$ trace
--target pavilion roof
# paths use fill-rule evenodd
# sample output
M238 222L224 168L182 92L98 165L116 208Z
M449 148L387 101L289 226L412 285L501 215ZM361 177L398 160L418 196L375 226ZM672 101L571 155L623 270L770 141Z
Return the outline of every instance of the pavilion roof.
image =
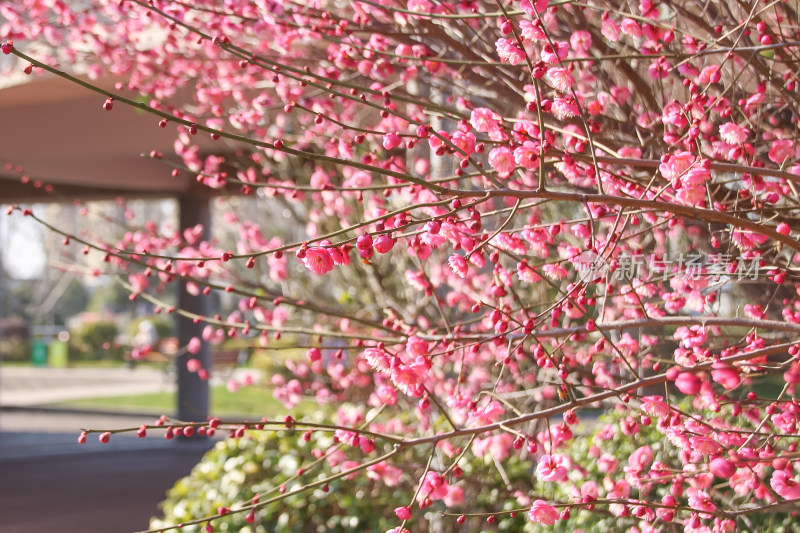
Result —
M183 194L198 188L195 179L184 171L179 178L172 178L170 167L147 156L153 150L172 155L175 136L174 126L159 128L157 118L121 104L115 105L112 111L103 111L104 97L63 79L50 75L26 77L21 84L18 80L5 80L0 89L0 198L5 202L67 199L99 199L120 196L170 196ZM54 193L21 182L17 167L22 167L29 180L52 184Z

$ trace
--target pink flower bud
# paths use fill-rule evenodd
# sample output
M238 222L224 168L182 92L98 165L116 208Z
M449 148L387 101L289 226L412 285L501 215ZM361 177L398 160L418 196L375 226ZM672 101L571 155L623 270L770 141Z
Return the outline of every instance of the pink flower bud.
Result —
M383 146L386 150L390 150L399 146L402 142L401 137L395 132L391 133L383 135L383 143L382 141Z
M694 374L688 372L684 372L679 375L675 381L677 388L683 393L687 395L695 395L700 392L701 383L702 383L700 378Z
M356 246L358 250L364 250L372 248L373 244L373 238L368 234L360 236L357 240Z
M189 353L193 354L197 354L200 350L202 346L202 341L196 337L192 337L187 344L186 349Z
M368 454L374 450L375 446L373 441L369 439L362 436L363 437L359 437L359 445L363 453Z
M384 254L391 250L394 246L394 242L392 238L387 235L381 235L376 239L374 243L374 247L379 253Z
M397 517L401 520L408 520L411 518L412 514L411 510L407 506L402 506L395 509L395 513Z
M306 354L307 357L309 361L313 363L314 362L319 361L321 358L321 352L318 348L314 347L314 348L309 349Z

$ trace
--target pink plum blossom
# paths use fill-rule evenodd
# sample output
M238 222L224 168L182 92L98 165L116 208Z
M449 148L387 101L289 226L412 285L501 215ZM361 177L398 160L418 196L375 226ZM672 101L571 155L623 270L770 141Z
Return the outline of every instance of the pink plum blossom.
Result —
M786 139L788 140L777 140L773 142L768 153L769 159L774 163L782 165L785 161L794 158L794 141Z
M305 249L305 254L301 259L304 265L310 270L316 274L321 275L325 274L333 269L334 263L331 253L327 249L316 247Z
M488 160L493 169L496 170L501 177L506 177L512 174L516 167L516 163L513 152L508 147L503 146L501 147L494 148L489 152Z
M560 67L552 67L547 71L547 76L554 88L561 92L568 92L574 83L574 79L567 69Z
M790 473L784 470L775 470L770 480L770 485L777 494L786 499L795 499L800 498L800 483L792 477Z
M568 473L568 469L564 464L564 460L562 456L557 454L552 455L546 454L539 459L536 469L537 476L540 480L550 482L559 482L565 480Z
M553 525L558 519L559 515L556 508L539 499L534 501L532 506L528 513L529 519L534 522L544 525Z
M517 65L523 61L524 61L525 55L523 51L519 48L515 42L504 38L497 39L496 46L497 52L503 62L513 65Z
M539 148L531 141L527 141L514 150L514 160L518 166L528 169L533 169L538 168L539 162Z
M747 128L738 125L732 122L728 122L721 125L719 129L720 137L726 142L730 144L740 144L745 142L750 132Z

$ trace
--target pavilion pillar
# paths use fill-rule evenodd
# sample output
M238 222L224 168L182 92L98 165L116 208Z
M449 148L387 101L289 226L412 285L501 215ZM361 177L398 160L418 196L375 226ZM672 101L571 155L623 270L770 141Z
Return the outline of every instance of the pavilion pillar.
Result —
M190 358L198 359L204 368L211 372L211 356L210 347L207 342L202 342L200 350L197 354L185 353L177 359L177 419L185 421L205 421L209 414L209 382L199 378L197 373L188 372L186 364ZM192 195L179 196L179 227L181 232L202 223L203 229L202 240L208 240L210 236L210 202L208 198ZM180 283L178 303L180 309L202 316L209 316L211 312L210 296L189 294L185 283ZM192 319L178 315L177 320L177 330L180 346L185 347L192 337L202 338L203 322L194 323Z

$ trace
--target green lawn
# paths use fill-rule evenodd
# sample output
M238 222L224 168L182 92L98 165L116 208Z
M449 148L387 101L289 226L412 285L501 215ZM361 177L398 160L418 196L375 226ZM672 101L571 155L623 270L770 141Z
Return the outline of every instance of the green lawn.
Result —
M261 387L244 387L232 394L225 386L213 386L211 390L211 414L220 416L240 415L250 417L267 417L285 414L287 410L282 404L273 398L271 390ZM169 414L174 413L175 395L171 393L150 393L140 395L91 398L61 402L55 406L60 407L115 411L127 411L151 412L155 414ZM301 410L311 404L302 403L294 411Z

